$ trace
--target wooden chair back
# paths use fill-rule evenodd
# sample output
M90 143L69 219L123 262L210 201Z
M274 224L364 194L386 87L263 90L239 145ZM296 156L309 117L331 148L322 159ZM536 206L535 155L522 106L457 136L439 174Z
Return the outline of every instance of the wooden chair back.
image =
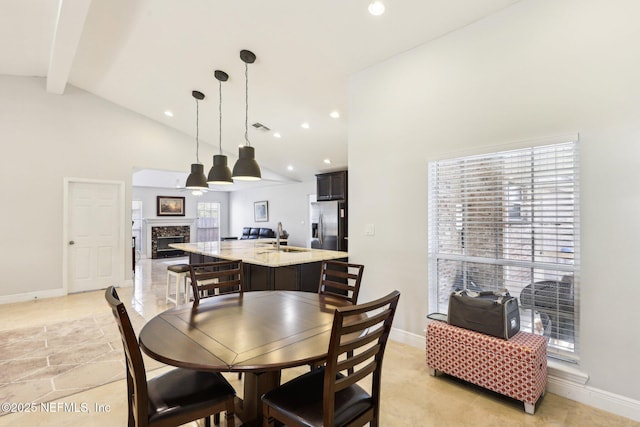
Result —
M384 297L364 304L342 307L337 309L334 318L328 353L328 357L324 375L323 408L324 426L333 426L335 401L335 396L337 392L357 383L368 376L372 376L371 398L373 402L372 407L353 421L350 425L363 425L370 421L374 425L378 425L379 415L382 364L384 353L399 299L400 293L396 290Z
M320 281L318 293L331 295L346 299L353 304L357 303L364 265L332 260L326 260L322 262Z
M111 308L119 329L124 349L126 364L127 395L128 405L128 426L146 426L148 422L148 394L147 381L143 358L137 339L125 306L119 299L118 295L115 288L112 286L105 290L105 298Z
M235 260L227 261L223 261L194 264L190 264L190 274L191 284L194 296L194 305L198 304L200 299L205 297L210 296L228 293L242 293L244 285L243 263L242 260Z

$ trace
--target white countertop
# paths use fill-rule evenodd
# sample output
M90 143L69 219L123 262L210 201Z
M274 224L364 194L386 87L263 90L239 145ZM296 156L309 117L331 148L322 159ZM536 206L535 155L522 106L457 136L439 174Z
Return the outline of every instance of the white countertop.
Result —
M181 243L169 244L170 247L188 252L229 260L240 259L245 263L271 267L277 267L301 264L348 257L348 252L314 249L281 245L281 250L277 251L275 247L276 239L249 239L245 240L216 241L192 243Z

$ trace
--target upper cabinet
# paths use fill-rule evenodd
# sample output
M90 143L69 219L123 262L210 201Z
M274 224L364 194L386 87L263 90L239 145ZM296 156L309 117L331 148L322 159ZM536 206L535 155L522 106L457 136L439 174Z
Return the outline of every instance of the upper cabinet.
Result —
M347 199L347 171L341 171L316 175L317 179L317 201L340 200Z

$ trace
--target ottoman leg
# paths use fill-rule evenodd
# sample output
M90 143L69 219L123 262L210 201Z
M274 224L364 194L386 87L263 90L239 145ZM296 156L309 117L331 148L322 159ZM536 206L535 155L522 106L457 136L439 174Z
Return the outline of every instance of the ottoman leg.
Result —
M533 415L535 411L535 404L524 402L524 408L526 413L529 414Z

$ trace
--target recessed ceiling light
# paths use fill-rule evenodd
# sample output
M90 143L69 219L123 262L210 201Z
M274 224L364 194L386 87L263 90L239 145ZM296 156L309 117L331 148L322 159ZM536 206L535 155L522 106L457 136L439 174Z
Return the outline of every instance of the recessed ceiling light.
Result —
M292 165L288 165L287 168L288 171L293 171L293 169L294 169Z
M164 112L165 116L169 117L173 117L174 116L172 111L168 110L167 110Z
M331 160L329 159L325 159L324 162L326 164L330 164L331 162Z
M333 111L330 113L330 117L336 119L340 117L340 113L337 111Z
M374 0L376 1L373 1L369 4L368 9L369 13L375 16L377 16L382 15L385 11L385 6L383 2L378 0Z
M305 129L309 129L310 127L309 123L305 122L301 124L301 127Z
M276 132L272 135L276 138L281 138L281 134L278 132Z

